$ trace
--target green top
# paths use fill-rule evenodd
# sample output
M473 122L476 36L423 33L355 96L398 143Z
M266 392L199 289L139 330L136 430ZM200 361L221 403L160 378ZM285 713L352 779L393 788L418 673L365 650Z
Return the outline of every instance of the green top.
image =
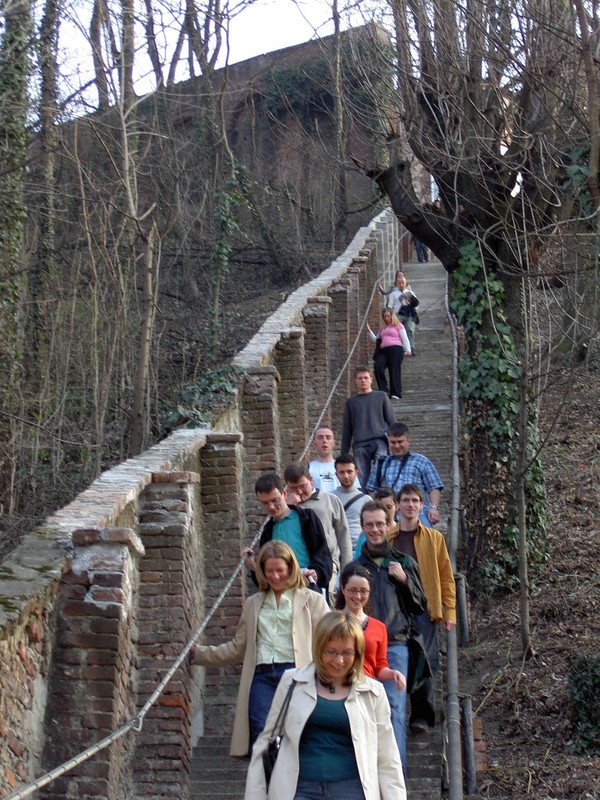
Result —
M306 724L300 740L299 757L300 764L299 779L308 781L329 782L348 780L359 777L349 721L344 701L317 697L317 704Z

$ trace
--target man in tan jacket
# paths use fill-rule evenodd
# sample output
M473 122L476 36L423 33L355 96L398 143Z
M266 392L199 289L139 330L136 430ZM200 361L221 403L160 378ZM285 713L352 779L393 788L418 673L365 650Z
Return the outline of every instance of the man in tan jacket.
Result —
M418 516L423 508L423 495L419 485L408 483L401 487L396 497L396 502L399 513L399 531L393 541L393 548L414 558L418 565L423 588L427 602L427 610L415 618L415 625L419 633L423 636L432 673L432 677L423 681L421 686L411 694L411 710L409 728L413 734L423 733L435 724L434 689L435 674L439 664L440 626L442 622L446 631L452 630L456 624L456 596L454 576L445 540L440 532L422 524Z

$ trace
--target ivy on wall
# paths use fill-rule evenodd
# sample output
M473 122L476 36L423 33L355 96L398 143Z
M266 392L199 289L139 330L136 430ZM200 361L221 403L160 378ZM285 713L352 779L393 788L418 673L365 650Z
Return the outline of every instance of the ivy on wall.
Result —
M515 459L518 442L517 424L520 405L520 384L522 369L506 310L506 296L504 283L483 263L477 242L472 240L464 244L459 269L453 273L454 283L451 306L464 332L467 345L459 365L460 393L462 408L462 419L470 470L467 498L469 525L476 542L470 565L475 582L489 589L512 583L517 576L517 514L515 502ZM533 405L528 417L526 493L529 557L532 562L544 560L545 490L543 474L537 454L537 421ZM481 509L491 509L483 519Z
M321 120L331 118L334 108L334 87L331 62L324 58L303 61L297 65L273 68L266 79L262 90L266 109L271 118L279 122L285 122L287 117L291 116L300 121L306 134L314 135ZM381 121L383 109L391 107L390 84L391 67L393 56L391 47L380 43L361 41L349 45L346 41L342 45L342 90L346 107L375 141L382 136ZM366 80L365 64L372 65Z
M239 390L239 385L243 372L239 367L228 365L210 370L202 374L195 383L185 386L179 396L175 406L165 409L163 416L162 434L167 435L178 428L192 428L208 426L213 422L214 416L224 409Z

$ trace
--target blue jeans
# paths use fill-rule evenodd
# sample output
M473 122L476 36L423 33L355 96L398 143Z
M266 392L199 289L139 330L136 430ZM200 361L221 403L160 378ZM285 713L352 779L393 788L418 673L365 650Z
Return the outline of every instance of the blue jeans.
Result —
M405 774L406 774L406 691L397 689L393 681L385 681L383 685L387 694L391 711L391 721ZM388 645L387 656L390 668L398 670L407 678L408 672L408 645L390 641Z
M360 779L356 779L328 782L298 781L294 800L366 800Z
M294 663L275 663L267 665L257 665L250 688L248 704L250 735L250 741L249 752L264 727L277 686L285 670L296 667Z

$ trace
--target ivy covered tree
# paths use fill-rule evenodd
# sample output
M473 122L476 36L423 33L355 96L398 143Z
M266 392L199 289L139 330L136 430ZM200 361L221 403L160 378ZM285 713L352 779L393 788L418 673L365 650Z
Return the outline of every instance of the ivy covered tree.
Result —
M462 5L451 0L388 0L395 35L396 104L389 117L387 157L370 170L402 224L432 250L452 276L453 308L464 333L465 349L460 366L466 457L466 499L469 534L467 558L471 573L499 578L515 572L519 515L515 497L519 484L525 486L529 547L535 553L543 549L544 493L542 474L537 461L536 389L528 358L529 331L528 324L529 295L540 273L539 260L549 235L561 221L561 210L579 190L572 181L571 154L578 148L589 156L586 173L595 175L587 189L597 188L597 146L590 149L590 121L597 141L598 117L586 112L598 90L595 73L585 82L582 30L597 31L596 4L558 0L480 0ZM424 202L414 185L414 162L422 164L436 188L437 202ZM518 417L523 402L528 406L524 419ZM584 8L579 23L573 6Z
M29 0L1 0L0 5L0 474L7 476L5 485L10 485L14 477L11 448L20 415L20 381L22 365L22 347L20 317L23 287L23 233L26 213L23 186L23 179L28 157L27 150L29 139L27 124L29 105L28 87L31 68L30 53L32 30L32 10ZM0 493L0 509L11 510L11 495Z

